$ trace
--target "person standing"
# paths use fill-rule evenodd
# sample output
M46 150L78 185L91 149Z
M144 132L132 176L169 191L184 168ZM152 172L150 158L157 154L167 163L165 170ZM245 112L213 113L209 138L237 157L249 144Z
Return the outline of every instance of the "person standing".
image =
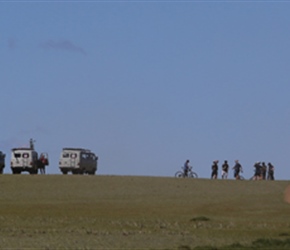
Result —
M261 171L261 176L263 180L266 180L267 167L265 163L266 162L262 162Z
M37 168L40 169L40 173L43 174L45 174L45 167L49 165L48 155L44 153L41 153L40 157L37 162Z
M212 169L211 179L217 179L218 175L218 162L220 161L217 160L213 162Z
M254 165L255 170L253 171L255 171L254 176L254 178L252 179L256 180L260 180L261 178L261 166L260 162L256 162Z
M222 179L227 179L228 175L228 171L229 167L227 160L225 160L222 166Z
M235 164L233 168L234 172L234 178L237 180L241 179L240 178L240 172L244 172L243 171L242 167L238 160L235 160Z
M268 175L267 179L270 180L274 180L274 167L269 161L268 166Z

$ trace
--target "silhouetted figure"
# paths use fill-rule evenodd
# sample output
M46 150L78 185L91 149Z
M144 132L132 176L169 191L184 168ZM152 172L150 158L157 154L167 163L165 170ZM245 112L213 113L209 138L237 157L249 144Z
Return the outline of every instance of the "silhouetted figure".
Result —
M243 171L242 167L238 160L235 160L235 166L233 167L234 173L234 178L237 180L241 179L240 178L240 172L244 172Z
M274 166L270 163L268 163L268 174L267 179L270 180L274 180Z
M222 166L222 179L227 179L228 175L228 171L229 167L227 160L225 160Z
M263 162L261 168L261 178L264 180L266 180L267 167L265 163L266 162Z
M188 171L190 167L189 163L190 161L191 160L186 160L186 162L184 164L184 176L187 177L188 177Z
M213 162L212 169L211 179L217 179L218 175L218 160L217 160Z
M260 162L256 162L254 165L255 170L253 171L255 171L254 176L254 178L252 179L257 180L261 179L261 166Z
M48 158L44 156L46 155L42 154L41 153L39 160L38 158L36 165L37 163L37 168L40 169L40 173L43 174L45 174L45 166L49 165Z

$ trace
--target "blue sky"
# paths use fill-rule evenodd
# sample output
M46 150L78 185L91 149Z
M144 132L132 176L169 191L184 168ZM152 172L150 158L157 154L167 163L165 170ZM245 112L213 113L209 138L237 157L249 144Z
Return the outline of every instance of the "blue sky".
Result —
M49 174L60 174L58 162L62 147L81 147L91 149L99 156L99 174L165 176L172 176L183 164L186 159L190 159L195 171L203 178L210 177L212 161L218 159L222 162L227 159L233 167L235 159L239 159L244 168L244 176L248 178L253 174L253 164L257 161L272 162L276 168L277 179L289 179L290 173L289 157L290 141L290 82L290 1L140 1L0 1L0 42L1 130L0 149L7 154L5 173L10 173L10 148L27 145L30 138L35 138L37 152L49 152L51 165L46 169Z

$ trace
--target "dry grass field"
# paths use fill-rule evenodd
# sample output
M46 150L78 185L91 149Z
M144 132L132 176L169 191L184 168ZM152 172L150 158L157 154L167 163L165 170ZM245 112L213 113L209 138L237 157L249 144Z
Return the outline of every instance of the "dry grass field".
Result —
M117 176L39 175L0 175L0 249L163 249L261 249L272 248L273 241L277 249L290 249L290 205L284 200L284 192L290 183L285 181L246 181L224 180L184 179L152 177Z

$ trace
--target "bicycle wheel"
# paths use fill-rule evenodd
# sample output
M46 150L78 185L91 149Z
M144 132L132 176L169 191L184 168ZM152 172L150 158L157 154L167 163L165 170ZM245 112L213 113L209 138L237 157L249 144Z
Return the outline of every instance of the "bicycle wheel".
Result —
M198 175L194 172L189 172L188 175L188 177L193 178L198 178Z
M179 178L184 177L184 173L181 171L179 171L175 173L175 177Z
M198 177L197 173L193 172L192 171L193 177L194 178L198 178Z

